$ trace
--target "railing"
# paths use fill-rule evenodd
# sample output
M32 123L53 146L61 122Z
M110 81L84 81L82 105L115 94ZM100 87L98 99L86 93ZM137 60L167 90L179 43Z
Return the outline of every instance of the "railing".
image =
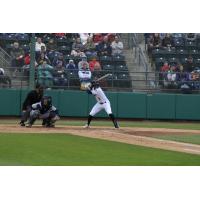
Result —
M9 72L8 68L11 67L11 59L10 55L6 52L0 47L0 67L4 69L9 76L10 74L10 70Z
M135 63L136 63L140 66L142 66L145 73L145 77L146 85L148 80L147 79L149 68L149 64L145 55L144 52L139 44L141 39L139 38L140 34L135 34L134 32L132 39L133 43L133 47L134 57Z
M122 71L110 71L106 70L104 71L100 71L99 77L108 73L112 75L100 81L100 85L104 90L111 91L126 91L130 92L134 91L141 92L167 92L176 93L182 92L181 86L185 83L190 86L190 91L196 93L200 93L200 78L196 80L181 81L177 79L173 81L167 80L167 75L171 73L165 72L166 73L160 72L150 72L142 71L144 72ZM70 71L66 70L65 79L60 79L62 84L55 84L55 80L56 76L48 77L39 77L36 71L35 81L38 81L48 89L76 90L80 90L81 83L78 77L78 71L76 70L73 76L70 75ZM22 69L17 72L17 74L14 80L13 77L10 77L11 83L11 88L28 88L27 81L28 83L29 78L27 69ZM2 86L3 81L5 77L0 76L0 87L6 87L6 83L4 81L4 86ZM179 77L183 77L185 73L178 73L177 71L176 76ZM9 88L9 81L7 78L7 88ZM144 75L146 76L146 80L143 79ZM119 75L124 74L124 77Z

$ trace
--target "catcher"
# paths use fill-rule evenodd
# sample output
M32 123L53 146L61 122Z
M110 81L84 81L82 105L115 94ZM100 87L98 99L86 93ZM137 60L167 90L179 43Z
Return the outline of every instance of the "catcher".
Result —
M30 115L31 109L32 104L39 102L40 102L43 96L43 88L40 84L36 84L36 89L29 92L24 102L23 101L22 110L21 120L19 124L22 126L25 126L25 123L28 119Z
M58 112L58 110L52 104L52 98L49 96L44 96L41 100L41 101L32 105L32 109L30 113L30 116L28 124L25 126L31 128L32 126L36 120L37 119L42 119L43 121L43 126L46 127L55 127L55 122L60 119Z
M97 102L92 109L88 117L88 121L86 125L83 127L88 128L90 127L90 123L94 116L103 109L104 109L109 116L113 123L115 128L119 128L119 126L117 122L113 113L112 112L110 102L103 91L99 85L99 83L95 81L92 81L88 87L88 91L87 89L88 94L90 94L94 95L97 101Z

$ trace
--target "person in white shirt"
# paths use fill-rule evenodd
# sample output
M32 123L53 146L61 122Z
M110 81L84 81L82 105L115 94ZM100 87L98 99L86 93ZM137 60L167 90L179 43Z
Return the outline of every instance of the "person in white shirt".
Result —
M80 80L80 82L90 82L91 78L92 75L90 70L89 69L89 68L86 63L83 63L83 64L82 68L78 71L78 75Z
M119 128L118 122L117 122L113 113L112 112L110 102L101 88L98 82L92 81L90 85L88 87L88 91L87 89L88 94L93 94L91 95L95 96L97 102L93 107L88 117L88 121L84 128L88 128L90 127L90 123L94 116L103 109L104 109L112 121L114 125L115 128Z
M115 36L115 40L113 41L111 45L112 49L112 55L119 55L123 54L123 44L120 40L119 42L119 37L117 36Z
M45 48L45 52L46 50L46 46L43 42L42 44L42 39L39 37L38 36L35 46L35 51L37 52L41 52L41 47L44 46Z

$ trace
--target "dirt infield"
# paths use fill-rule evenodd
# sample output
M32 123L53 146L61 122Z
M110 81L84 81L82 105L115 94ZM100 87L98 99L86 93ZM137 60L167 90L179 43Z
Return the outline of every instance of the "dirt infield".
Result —
M55 128L44 128L40 126L35 126L31 128L20 127L15 125L6 125L0 124L0 132L5 133L39 133L47 134L56 133L63 133L81 136L101 139L120 142L124 143L137 145L162 149L195 154L200 155L200 145L197 145L172 141L169 141L160 139L152 138L152 136L165 134L170 135L168 134L185 135L200 135L200 130L185 130L175 129L153 128L124 128L116 129L109 127L97 127L97 126L87 129L85 129L79 126L59 126Z

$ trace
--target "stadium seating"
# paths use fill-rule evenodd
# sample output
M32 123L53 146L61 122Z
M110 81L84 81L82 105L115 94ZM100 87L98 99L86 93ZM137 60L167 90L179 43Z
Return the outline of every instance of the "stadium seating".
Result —
M44 44L48 43L50 39L54 39L56 46L57 44L56 51L46 51L49 61L50 59L50 65L55 69L51 70L45 70L38 68L36 71L36 80L40 83L44 85L45 87L56 88L60 86L66 85L66 88L70 87L79 88L80 84L78 76L78 70L65 70L64 84L59 78L56 74L56 70L52 63L54 59L58 57L59 53L63 53L65 64L69 64L69 60L73 60L76 66L78 66L78 64L81 60L81 57L77 56L71 56L72 45L78 34L67 34L63 35L53 34L36 34L36 38L41 37ZM106 79L107 83L106 86L111 87L130 87L130 78L124 55L108 56L103 56L99 57L99 56L92 55L87 57L87 61L89 62L95 57L100 63L102 70L101 72L97 70L93 72L93 76L100 76L104 74L110 73L113 75ZM30 51L31 34L20 33L20 34L13 33L11 34L7 33L3 34L3 32L0 36L0 46L9 54L13 47L13 43L17 41L22 49L23 49L26 55L31 52Z

